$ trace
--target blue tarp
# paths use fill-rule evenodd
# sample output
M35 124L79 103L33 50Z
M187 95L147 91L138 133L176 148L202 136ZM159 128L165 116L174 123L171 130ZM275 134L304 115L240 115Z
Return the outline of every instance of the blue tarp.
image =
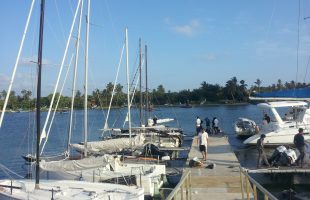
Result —
M255 97L270 98L310 98L310 87L306 87L308 88L301 88L285 90L270 92L268 92L257 94L252 95Z

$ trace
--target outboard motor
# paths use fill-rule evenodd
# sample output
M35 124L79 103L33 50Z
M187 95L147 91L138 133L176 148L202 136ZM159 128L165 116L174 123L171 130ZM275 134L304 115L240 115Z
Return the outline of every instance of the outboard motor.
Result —
M284 153L288 158L289 162L289 166L290 165L294 164L297 159L296 152L292 149L287 149Z
M282 145L282 146L277 147L273 153L270 159L269 160L269 161L271 164L272 165L276 164L279 160L284 152L287 150L285 146Z
M284 166L289 166L294 164L297 158L296 153L293 149L288 149L282 153L280 158L279 159L277 163L277 165Z

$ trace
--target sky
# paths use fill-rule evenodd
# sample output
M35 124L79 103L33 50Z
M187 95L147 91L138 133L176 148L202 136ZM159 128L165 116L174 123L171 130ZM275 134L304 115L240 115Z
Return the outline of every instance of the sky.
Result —
M166 1L160 0L154 1L130 0L91 0L89 43L88 91L92 92L95 88L104 89L107 83L115 81L118 66L122 54L118 82L126 87L126 53L121 54L124 43L125 33L125 28L128 27L128 57L130 80L132 80L139 63L139 38L143 48L147 45L148 83L150 89L155 89L162 84L166 91L176 91L199 88L202 82L224 86L226 82L235 76L239 81L243 79L250 88L258 78L262 81L263 86L274 84L280 79L284 82L296 81L309 83L308 61L310 54L310 17L310 2L305 0L296 1L292 0L233 0L172 0ZM78 0L46 0L46 7L44 29L43 56L42 96L53 93L64 54ZM16 60L30 7L32 0L2 0L0 8L0 91L7 90ZM18 91L25 89L35 91L36 79L36 64L38 44L39 16L40 1L36 1L20 58L15 79L13 85L13 90ZM79 16L77 15L60 79L61 86L68 68L70 66L63 93L67 95L71 93ZM77 69L78 73L77 84L78 89L83 90L85 70L85 32L86 10L87 1L84 1L80 49ZM143 74L143 84L145 79Z

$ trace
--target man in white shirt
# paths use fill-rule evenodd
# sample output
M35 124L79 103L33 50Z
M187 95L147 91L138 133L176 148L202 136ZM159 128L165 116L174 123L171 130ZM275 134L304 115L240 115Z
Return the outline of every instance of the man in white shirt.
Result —
M208 134L203 127L202 129L201 127L201 130L198 135L198 143L200 152L202 153L203 159L205 162L207 159L207 152L208 138Z
M213 126L215 134L219 133L219 126L218 128L219 120L215 117L214 116L213 122Z
M201 118L200 120L199 116L197 116L196 123L196 131L197 135L198 135L201 129Z

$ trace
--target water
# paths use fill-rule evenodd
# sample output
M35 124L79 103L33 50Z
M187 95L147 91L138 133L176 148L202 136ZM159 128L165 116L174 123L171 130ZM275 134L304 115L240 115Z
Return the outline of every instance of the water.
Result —
M152 116L156 115L159 118L176 118L177 120L168 124L170 126L183 128L185 134L191 138L195 133L195 120L198 115L203 121L206 116L210 119L216 116L219 120L219 126L225 133L228 137L230 143L238 158L241 165L245 167L255 167L257 155L255 147L249 147L242 144L242 140L236 138L233 129L233 123L240 117L244 117L252 119L257 122L262 121L262 112L254 105L222 105L220 106L205 106L189 108L167 107L161 107L153 109ZM35 112L22 112L20 113L6 113L3 124L0 130L0 141L1 147L0 156L1 164L24 177L27 173L28 167L21 156L35 151L33 147L35 131L34 124ZM256 174L252 176L273 193L292 188L298 192L304 192L310 186L309 175L292 175L286 176ZM49 154L56 154L65 150L67 143L67 136L69 120L70 115L57 113L51 131L50 137L45 150ZM101 129L104 125L106 110L89 110L88 117L89 126L88 129L88 140L97 140L101 135ZM83 111L75 111L72 141L74 143L83 141L84 128L83 115ZM119 127L123 125L124 118L127 108L120 109L112 109L110 115L109 125ZM133 109L132 114L132 126L138 125L138 110ZM47 113L42 111L42 128ZM274 149L267 149L266 153L271 155ZM8 177L1 171L0 171L0 178ZM184 145L190 145L192 140L187 140Z

